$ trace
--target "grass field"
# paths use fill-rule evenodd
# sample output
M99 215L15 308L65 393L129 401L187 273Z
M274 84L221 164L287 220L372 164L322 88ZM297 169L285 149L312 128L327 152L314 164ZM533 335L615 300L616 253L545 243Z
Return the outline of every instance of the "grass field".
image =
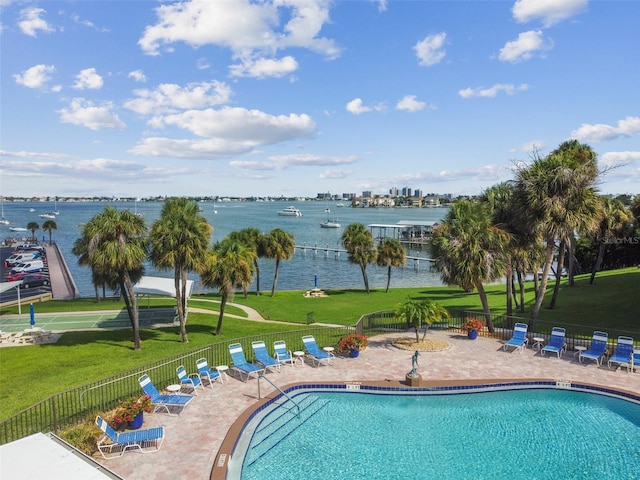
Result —
M5 418L55 393L141 365L200 347L212 343L249 335L298 329L302 326L283 323L257 323L225 316L221 336L214 336L218 304L208 301L219 299L216 295L196 296L188 302L192 307L209 310L210 313L190 312L187 325L190 342L183 345L175 327L142 330L142 350L134 351L132 347L132 335L129 329L101 331L78 331L65 333L57 343L23 347L0 348L0 419ZM253 307L268 319L306 324L308 313L313 311L316 323L353 324L364 313L391 309L408 298L429 298L455 309L481 310L477 293L466 293L455 287L429 287L408 289L374 290L368 296L363 290L329 291L327 298L305 298L302 291L277 291L275 297L250 295L245 299L238 295L232 301ZM599 273L593 286L588 284L588 276L578 277L574 287L562 286L555 310L542 307L539 318L557 324L580 324L603 330L614 329L640 332L640 304L637 300L640 289L640 268ZM112 299L97 303L92 298L70 301L54 301L37 304L39 313L53 312L122 309L123 303ZM505 313L504 285L493 285L488 287L490 305L495 314ZM149 299L149 306L173 306L173 299ZM532 284L527 287L525 319L533 302ZM241 315L241 309L229 306L227 313ZM17 313L17 309L6 309L1 314ZM34 380L15 382L16 378ZM552 295L549 290L545 304Z

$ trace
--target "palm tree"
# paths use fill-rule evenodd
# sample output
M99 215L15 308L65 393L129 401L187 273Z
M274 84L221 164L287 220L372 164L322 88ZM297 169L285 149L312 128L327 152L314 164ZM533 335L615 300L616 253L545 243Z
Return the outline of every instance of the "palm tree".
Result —
M265 238L264 253L267 258L275 259L276 261L273 283L271 293L271 297L274 296L277 283L280 261L292 258L295 250L295 244L293 235L279 228L276 228L269 232Z
M435 228L431 242L431 248L435 269L440 272L443 284L459 286L469 293L476 288L481 300L489 332L494 331L486 293L482 284L498 280L506 273L506 257L505 253L510 241L510 235L504 230L493 224L488 204L462 200L452 205L443 222Z
M590 279L590 284L593 284L597 272L600 270L607 245L613 238L621 234L625 227L631 219L631 212L618 200L614 200L608 197L600 197L601 207L601 213L599 226L594 236L599 245L597 258L592 269Z
M49 244L51 247L52 243L52 230L57 230L57 225L55 221L51 220L46 220L43 224L42 226L43 230L48 231L49 235Z
M140 350L140 335L137 299L133 286L143 274L143 263L147 255L147 229L144 220L127 210L121 212L112 207L106 206L103 213L95 215L82 229L82 237L88 240L87 247L88 263L99 272L113 272L126 305L134 335L134 350Z
M35 236L35 231L39 229L40 228L37 222L32 222L34 221L28 223L26 227L26 228L31 231L32 235L32 239L35 243L37 240Z
M441 305L429 299L420 301L408 299L396 307L395 314L395 318L408 324L412 325L415 330L416 338L416 342L420 342L419 331L424 323L425 328L422 339L425 339L428 328L428 326L437 321L450 318L449 312Z
M250 249L253 250L256 256L253 264L255 272L256 282L256 295L260 295L260 271L258 259L265 256L265 235L262 234L258 228L249 227L238 231L230 232L229 237L241 242ZM244 293L246 298L247 294L246 289Z
M150 233L151 259L156 268L173 268L177 308L180 327L180 334L184 343L189 342L186 330L187 278L187 271L195 271L204 260L213 229L206 219L199 213L200 209L198 204L191 199L174 197L166 200L161 211L160 218L153 223Z
M89 239L83 236L75 240L72 250L73 254L79 257L77 262L81 266L90 266L92 273L92 282L95 291L96 301L98 303L100 302L99 287L102 286L103 298L107 297L105 289L107 285L111 288L117 288L117 279L113 274L113 272L102 272L98 270L98 265L90 265L88 251Z
M377 249L377 258L376 262L379 267L387 267L387 283L385 292L388 293L390 285L391 275L391 267L403 267L406 263L406 251L402 245L398 240L390 238L385 238L380 244Z
M229 298L233 293L235 288L246 288L252 282L252 263L255 257L254 253L242 243L230 238L226 237L209 251L200 270L201 281L204 286L218 289L221 296L221 305L215 335L219 335L221 332L225 308Z
M342 238L342 242L348 254L348 258L349 262L360 266L361 271L365 287L366 293L369 294L370 292L368 277L366 269L367 265L376 261L377 257L377 251L375 247L373 237L370 231L362 223L354 223L347 226L343 232Z

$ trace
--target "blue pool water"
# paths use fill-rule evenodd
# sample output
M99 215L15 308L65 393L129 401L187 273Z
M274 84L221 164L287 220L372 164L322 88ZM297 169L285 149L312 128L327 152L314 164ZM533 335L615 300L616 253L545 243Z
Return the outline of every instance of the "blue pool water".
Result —
M289 402L274 410L256 416L238 444L240 450L247 449L243 460L233 459L230 478L255 479L303 479L308 480L334 478L375 479L599 479L640 479L640 404L597 394L557 389L527 389L444 395L398 395L345 392L325 392L301 393L292 398L304 407L298 418L294 415Z

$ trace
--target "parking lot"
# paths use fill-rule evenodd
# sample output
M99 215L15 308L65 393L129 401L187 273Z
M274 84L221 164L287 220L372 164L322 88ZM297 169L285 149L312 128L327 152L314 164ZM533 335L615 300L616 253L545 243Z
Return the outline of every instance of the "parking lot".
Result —
M43 249L40 260L42 260L42 270L36 273L41 274L44 278L37 280L35 279L41 275L28 275L28 281L24 281L21 286L20 293L14 288L8 290L0 293L0 304L8 302L12 302L17 300L19 293L21 298L35 296L39 296L47 293L51 293L51 283L47 261ZM13 278L6 278L11 273L12 267L5 266L6 260L13 254L19 251L14 247L6 247L0 247L0 276L2 282L13 281ZM19 250L22 252L34 251L32 250Z

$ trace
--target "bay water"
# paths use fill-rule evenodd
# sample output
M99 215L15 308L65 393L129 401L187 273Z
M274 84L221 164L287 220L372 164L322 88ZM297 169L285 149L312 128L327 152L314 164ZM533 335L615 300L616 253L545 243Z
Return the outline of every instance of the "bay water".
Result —
M400 221L440 221L447 212L447 208L363 208L337 207L335 202L308 201L288 202L200 202L202 214L214 228L212 243L219 241L233 231L253 226L265 234L277 227L293 234L297 246L307 246L306 252L298 247L292 259L280 263L277 290L307 290L316 287L326 290L339 289L363 289L364 285L359 266L348 262L346 252L337 257L334 253L313 252L313 246L342 249L341 236L346 226L352 223L373 224L395 224ZM60 202L56 204L43 202L4 202L4 215L13 225L24 227L32 221L41 226L46 220L38 215L58 209L59 214L56 218L57 230L53 230L52 239L58 244L82 298L94 296L90 268L78 266L78 259L72 252L74 241L80 237L82 225L109 205L119 210L128 209L143 215L148 227L160 217L163 202ZM407 260L405 268L392 268L390 288L442 285L439 274L430 269L430 262ZM275 260L259 259L261 291L269 291L273 283ZM371 289L386 288L387 269L370 264L367 269ZM145 266L145 275L173 278L173 270L158 271L148 262ZM294 206L302 211L302 217L279 216L278 212L288 206ZM8 226L0 225L1 238L27 236L31 234L11 232ZM196 273L190 273L188 277L194 281L194 294L210 291L202 286ZM337 229L320 227L320 223L335 218L342 226ZM417 250L408 250L408 255L423 258L429 258L428 249ZM41 229L35 233L42 242L48 242L49 234ZM249 290L255 291L255 280Z

